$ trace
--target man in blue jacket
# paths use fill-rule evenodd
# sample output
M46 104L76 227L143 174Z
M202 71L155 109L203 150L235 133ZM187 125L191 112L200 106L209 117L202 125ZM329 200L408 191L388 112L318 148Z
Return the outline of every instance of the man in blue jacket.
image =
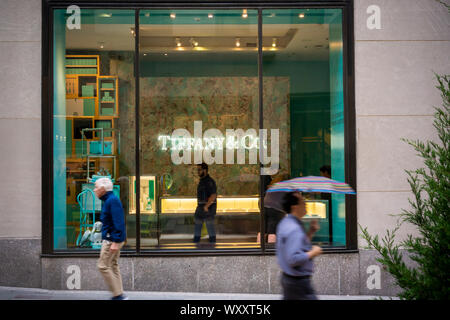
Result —
M286 300L315 300L317 299L311 283L311 278L313 271L313 258L322 253L322 249L318 246L311 246L311 240L315 232L319 230L317 220L312 220L308 232L305 231L301 218L306 214L306 205L305 201L299 192L291 192L286 194L283 200L283 209L287 214L277 226L277 234L276 253L278 262L282 270L281 284L283 289L283 298Z
M113 193L113 182L108 178L101 178L96 180L94 192L98 198L103 201L100 219L102 223L102 246L99 260L97 266L109 288L113 295L112 300L123 300L127 298L123 293L122 280L118 263L120 255L120 250L123 246L125 242L126 236L124 212L120 199Z

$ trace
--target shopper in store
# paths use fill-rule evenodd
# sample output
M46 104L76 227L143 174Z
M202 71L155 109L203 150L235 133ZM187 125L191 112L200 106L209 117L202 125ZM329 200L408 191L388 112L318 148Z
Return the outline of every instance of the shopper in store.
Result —
M201 230L204 222L206 225L210 243L216 243L216 234L214 222L216 213L217 205L216 198L217 200L217 190L215 181L208 175L208 166L205 162L201 164L197 165L197 172L200 179L197 189L197 207L194 216L194 221L195 225L194 232L194 243L199 243L201 236Z
M301 218L306 214L306 204L304 199L299 192L288 192L283 199L283 210L289 213L282 219L277 228L277 232L276 253L278 262L282 270L281 283L283 290L283 300L317 300L314 290L311 283L311 277L313 273L313 258L321 254L323 250L318 246L311 246L311 240L315 232L320 229L316 220L312 221L308 232L305 231Z
M95 183L95 187L94 192L98 198L103 201L100 218L102 223L102 245L100 255L97 266L110 290L113 296L111 300L126 300L127 298L123 292L122 279L118 263L120 255L120 251L124 244L126 238L125 221L123 207L120 200L113 192L113 184L110 178L99 178Z

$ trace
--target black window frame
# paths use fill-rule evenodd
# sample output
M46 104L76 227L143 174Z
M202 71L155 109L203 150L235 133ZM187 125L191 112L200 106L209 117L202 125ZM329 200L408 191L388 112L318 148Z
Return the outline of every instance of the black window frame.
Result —
M258 33L260 42L262 31L262 10L271 9L333 8L343 10L343 61L344 75L343 79L344 93L344 128L345 150L345 180L356 190L356 132L354 68L354 9L353 0L300 0L294 1L242 0L219 1L203 0L141 1L99 0L93 1L83 0L75 1L53 0L42 0L42 49L41 53L42 75L41 101L42 105L41 123L42 127L42 249L41 257L88 257L99 254L97 250L82 251L78 250L54 250L53 243L53 109L53 9L64 9L71 5L77 5L81 8L100 9L124 9L135 10L135 25L136 29L134 72L139 75L139 11L149 9L207 9L247 9L258 10ZM140 221L139 206L136 219L136 248L131 250L122 250L122 256L201 256L210 255L214 256L225 255L237 256L242 255L275 255L275 249L266 248L264 237L261 237L261 247L256 249L210 250L140 250ZM346 230L346 247L324 247L324 253L358 253L356 196L346 196L346 214L345 218ZM136 149L136 177L140 176L139 116L139 77L136 81ZM262 78L262 46L259 42L258 60L260 127L263 123ZM264 214L261 214L260 224L262 233L264 226ZM264 192L262 183L260 183L260 196ZM139 185L137 185L137 197L139 197ZM140 179L136 178L136 183L140 184Z

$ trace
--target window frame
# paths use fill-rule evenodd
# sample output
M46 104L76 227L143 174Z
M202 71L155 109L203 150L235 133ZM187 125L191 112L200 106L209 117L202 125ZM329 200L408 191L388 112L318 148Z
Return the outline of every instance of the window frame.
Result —
M135 10L135 62L134 72L139 76L139 10L175 8L180 9L249 9L258 10L258 63L260 128L263 124L262 77L262 10L273 9L331 8L342 10L343 32L343 53L344 119L345 159L345 179L356 191L356 132L354 66L354 9L353 0L300 0L294 1L242 0L232 0L225 2L206 0L186 1L182 0L164 1L144 1L102 0L92 1L42 0L42 44L41 53L42 75L41 101L42 105L41 125L42 151L41 185L42 189L42 250L41 257L87 257L98 256L98 250L54 250L53 245L53 138L53 9L66 9L70 5L77 5L83 9L122 9ZM233 256L244 255L274 255L276 250L267 248L263 237L261 237L261 247L256 249L176 250L163 250L159 249L151 250L140 248L140 213L136 212L136 249L122 250L121 255L130 257L143 256L212 256L229 255ZM346 247L324 247L324 253L358 253L357 227L357 201L356 196L346 196L346 214L345 218L346 236ZM136 125L136 153L135 157L136 177L140 177L139 112L139 77L135 77L136 81L135 99ZM261 214L260 228L261 232L264 225L264 214ZM139 187L140 179L137 178L137 197L139 197ZM264 192L262 183L260 183L260 196Z

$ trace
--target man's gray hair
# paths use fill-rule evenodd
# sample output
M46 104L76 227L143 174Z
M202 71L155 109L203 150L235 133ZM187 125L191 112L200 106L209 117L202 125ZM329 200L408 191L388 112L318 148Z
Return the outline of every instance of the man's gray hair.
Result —
M112 191L113 189L113 184L111 180L111 179L104 177L106 178L99 178L99 179L95 181L95 186L98 187L104 187L106 191Z

